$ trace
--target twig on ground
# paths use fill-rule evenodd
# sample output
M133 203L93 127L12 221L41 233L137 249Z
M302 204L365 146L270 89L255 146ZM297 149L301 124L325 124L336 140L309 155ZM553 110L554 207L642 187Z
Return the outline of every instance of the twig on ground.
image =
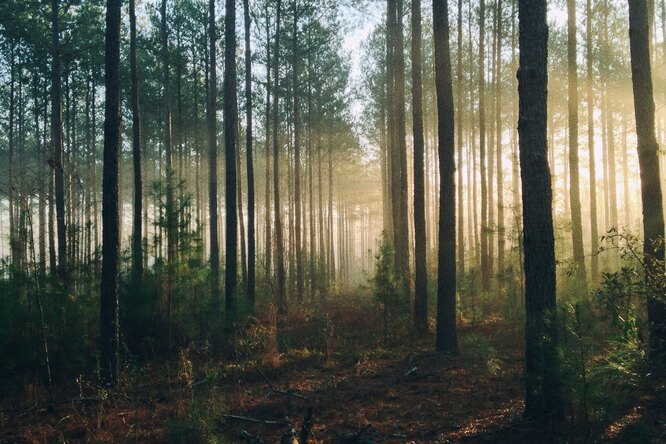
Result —
M261 375L269 387L269 391L265 397L268 398L271 394L275 393L290 397L298 398L300 399L312 401L313 399L301 394L288 390L279 389L272 384L267 377L259 368L255 368L257 372Z
M237 420L250 422L259 424L274 425L282 425L287 424L287 420L267 420L256 418L242 416L236 415L226 414L222 417L229 420Z
M21 415L29 413L37 410L56 407L65 404L74 403L91 404L101 402L101 400L97 398L74 398L70 399L45 403L37 404L16 413L17 415ZM4 411L3 413L8 413L8 411Z

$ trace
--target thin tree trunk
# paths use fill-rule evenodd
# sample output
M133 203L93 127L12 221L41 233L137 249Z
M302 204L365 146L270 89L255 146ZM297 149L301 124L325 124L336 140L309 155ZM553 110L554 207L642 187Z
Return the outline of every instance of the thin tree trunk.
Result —
M277 281L278 288L277 303L280 312L285 313L287 309L286 290L286 282L284 258L284 249L282 227L282 208L280 202L279 149L279 142L278 138L279 134L279 96L278 85L280 61L280 23L282 11L281 6L282 0L277 0L276 26L275 43L274 72L275 86L273 94L273 159L274 175L273 180L275 216L274 222L275 226L276 259Z
M131 91L132 125L132 145L134 177L134 202L133 223L132 246L132 266L134 281L139 283L143 274L142 227L142 203L141 146L141 139L139 105L137 64L136 47L137 32L136 27L135 0L129 0L130 30L130 63Z
M66 260L67 252L66 237L64 177L63 158L62 100L61 79L59 12L60 0L52 0L52 61L51 84L52 118L51 133L53 148L53 163L55 178L54 188L55 194L55 207L57 234L57 249L58 267L60 278L66 280L67 272L67 265Z
M208 24L209 60L207 119L209 166L208 188L209 194L209 222L211 282L211 299L216 315L220 305L220 268L218 226L217 158L217 127L216 123L217 89L216 50L216 37L215 0L209 0Z
M265 122L265 214L266 218L265 225L265 269L266 277L270 280L272 264L272 230L270 218L271 214L271 182L270 178L271 154L270 144L271 130L271 117L272 113L271 106L271 71L272 67L271 62L270 23L268 11L268 3L266 3L266 12L267 16L266 21L266 50L267 54L266 65L266 99Z
M496 146L497 188L497 226L498 248L498 275L503 275L505 268L505 242L504 207L504 181L503 172L502 115L502 45L503 31L502 0L497 1L498 16L496 28L497 39L496 60L496 83L495 112ZM498 289L502 289L498 280Z
M245 229L243 208L242 175L242 171L240 145L240 118L238 118L236 128L236 141L237 153L235 161L237 176L237 218L239 230L240 259L242 283L244 287L247 285L247 258Z
M167 308L168 330L168 349L170 353L172 342L172 303L176 249L176 212L174 206L173 178L174 174L172 162L172 114L170 80L167 17L166 4L168 0L161 0L161 43L164 92L164 113L165 119L164 124L165 135L164 139L166 163L166 218L167 252Z
M479 167L481 175L481 231L480 235L481 253L481 274L482 288L486 291L490 289L490 275L488 251L488 202L486 159L486 129L485 106L485 0L480 0L479 13L479 76L478 80L479 84L479 136L480 150Z
M414 310L414 330L420 334L426 333L428 329L427 308L427 274L426 253L427 247L425 217L424 162L423 106L422 91L421 42L422 27L421 22L421 0L412 0L411 22L412 30L411 48L412 68L412 103L414 164L414 220L415 242L415 287Z
M570 180L569 195L571 207L572 233L574 264L579 284L585 289L587 278L586 273L583 240L579 177L578 140L578 92L577 53L576 0L567 0L568 22L568 37L567 41L568 55L568 114L569 136L569 170Z
M591 244L591 280L593 283L597 281L599 270L598 243L598 227L597 192L596 175L594 115L594 100L593 83L594 79L592 53L592 9L591 0L586 0L586 72L587 77L586 82L588 139L589 161L590 193L590 218Z
M245 84L246 106L246 141L248 200L248 266L247 296L251 308L254 308L255 300L256 277L255 272L256 268L255 264L256 258L255 192L254 175L253 144L253 132L252 71L250 27L251 23L249 4L249 0L243 0L244 15L245 59Z
M303 301L303 289L304 279L303 275L302 244L301 184L300 171L300 119L299 98L300 94L299 89L298 66L299 49L298 44L298 14L297 1L293 0L292 52L293 62L292 60L293 115L294 137L294 177L295 205L294 209L295 213L295 237L296 271L296 287L297 299L299 303Z
M236 86L237 82L236 69L236 12L234 0L225 0L225 34L224 107L225 175L225 241L225 296L226 328L231 329L236 320L236 306L235 301L237 288L238 220L236 212L237 204L236 187L237 183L236 160L236 136L238 115Z
M456 105L458 116L456 123L456 130L458 161L458 178L457 183L458 199L457 203L458 225L458 238L457 242L458 260L458 266L460 274L465 272L465 250L464 231L465 227L464 220L463 191L463 108L463 4L463 0L458 0L457 7L457 57L456 80Z

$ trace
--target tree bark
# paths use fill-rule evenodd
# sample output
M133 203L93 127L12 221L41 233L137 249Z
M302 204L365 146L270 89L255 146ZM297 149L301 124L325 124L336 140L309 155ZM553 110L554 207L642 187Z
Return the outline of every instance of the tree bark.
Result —
M273 93L273 156L274 212L276 255L277 285L278 287L277 302L278 308L281 313L285 313L287 309L286 292L286 282L284 258L284 249L282 227L282 208L280 203L279 146L279 142L278 138L279 132L279 95L278 86L280 59L280 34L281 30L280 25L282 10L281 0L277 0L276 27L275 43L274 70L274 76L275 85Z
M300 93L299 89L298 66L299 49L298 42L298 14L297 1L293 0L292 52L292 72L293 106L294 144L294 175L295 207L295 234L296 272L296 286L297 300L302 303L303 297L303 288L304 278L303 274L302 245L301 181L300 174L301 168L300 161L300 116L299 99Z
M422 29L421 20L421 0L412 0L411 4L412 10L411 18L412 36L411 47L412 69L412 103L414 166L414 219L415 241L415 287L414 310L414 328L417 333L422 334L426 333L428 329L427 308L427 275L426 252L427 248L425 219L424 148L423 118L422 79L421 50Z
M134 177L134 198L133 221L132 248L132 266L134 281L139 284L143 273L142 210L142 204L141 145L141 139L139 105L136 42L137 36L135 6L135 0L129 0L130 32L130 65L131 91L132 125L132 146Z
M583 241L581 207L580 198L579 171L578 144L578 95L577 48L576 0L567 0L568 24L567 30L568 68L568 88L569 92L568 101L569 149L569 170L570 180L569 195L571 207L572 233L573 250L575 273L579 284L586 288L587 277L586 272Z
M249 0L243 0L244 18L245 56L245 85L246 107L246 143L248 199L248 271L247 294L249 305L253 308L255 303L256 283L255 267L256 261L255 192L254 175L253 144L253 127L252 74L251 46L250 29L251 21L249 5Z
M655 134L655 110L650 58L647 5L645 0L629 0L629 27L632 79L641 184L641 192L643 207L644 254L646 267L645 276L648 289L652 290L648 297L647 303L650 332L650 355L652 359L663 358L664 344L666 340L666 305L663 299L663 293L656 294L655 289L660 289L664 271L664 246L663 242L664 226L661 183L658 159L659 148Z
M440 177L439 220L439 237L438 266L436 350L452 353L458 353L456 321L456 255L455 170L454 111L449 36L448 4L446 0L433 0L433 31L435 43L435 77L437 96L438 124L438 146Z
M164 132L164 146L166 162L166 218L167 252L167 308L168 330L168 349L171 350L172 340L172 303L175 259L176 251L176 214L174 206L173 176L174 176L172 161L173 156L172 149L172 115L168 39L167 14L166 5L168 0L161 0L161 43L164 95Z
M497 272L501 277L505 270L505 248L504 199L503 155L503 148L502 137L503 133L502 120L502 47L503 29L502 0L497 0L497 11L498 17L496 23L497 44L496 52L496 93L495 97L496 163L497 187L497 233L498 251ZM502 288L499 279L497 287L500 293Z
M120 135L121 119L120 102L120 42L121 0L108 0L106 17L105 60L105 110L104 143L103 200L102 210L103 226L101 290L100 305L100 374L102 382L109 387L118 385L119 351L118 282L119 278L120 250L119 185L119 167L121 148Z
M215 313L220 308L220 268L218 227L217 158L217 127L216 123L217 89L216 48L215 0L209 0L208 24L209 58L207 117L209 172L208 184L209 198L209 222L211 282L211 299Z
M594 78L592 54L592 9L591 0L586 0L586 73L587 77L586 81L587 111L589 163L590 191L590 218L591 246L591 281L596 282L599 273L598 240L598 218L597 199L595 143L594 114L594 95L593 86Z
M60 49L59 8L60 0L51 0L52 11L52 61L51 84L52 117L51 134L53 146L53 164L55 179L54 185L55 199L55 210L57 237L57 248L58 272L61 279L65 279L67 274L67 262L66 227L63 156L62 98Z
M519 0L519 45L520 49L518 78L519 84L519 137L523 202L525 288L526 322L525 381L526 385L525 416L530 418L559 420L562 416L563 409L557 360L556 284L552 205L552 194L547 154L547 54L548 32L545 0Z
M238 113L237 108L237 96L236 87L237 83L236 66L236 13L234 0L225 0L225 38L224 105L225 177L225 278L225 295L226 329L232 328L236 320L236 307L235 300L237 288L238 238L237 200L236 187L237 183L236 160L236 137Z
M456 129L458 164L457 196L458 232L457 248L458 254L458 266L461 273L465 272L465 239L464 234L465 228L464 217L463 194L463 146L463 63L463 0L458 0L457 5L457 56L456 79L456 105L458 116L456 123Z
M479 93L479 127L480 159L479 159L481 198L481 226L480 230L481 264L481 274L482 288L486 291L490 289L490 276L488 250L488 201L486 161L486 129L485 106L485 0L480 0L479 13Z

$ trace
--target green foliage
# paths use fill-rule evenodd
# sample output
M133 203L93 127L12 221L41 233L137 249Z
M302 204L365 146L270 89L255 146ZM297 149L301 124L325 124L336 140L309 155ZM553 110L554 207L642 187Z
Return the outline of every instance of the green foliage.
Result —
M493 375L497 374L501 368L501 361L498 356L496 349L491 345L487 337L481 333L475 332L462 337L461 349L465 355L471 359L473 366L483 371Z
M638 296L645 293L645 285L638 272L630 266L624 266L619 271L604 273L600 287L594 294L594 298L584 297L572 298L560 304L560 318L561 328L560 355L565 394L570 402L572 418L580 419L587 426L594 422L611 420L614 416L620 414L628 401L649 387L650 369L646 354L647 346L644 340L645 323L642 318L643 298Z
M374 275L371 280L374 299L382 306L383 314L384 342L388 342L389 332L389 327L392 332L396 330L400 321L404 320L405 314L410 312L406 306L405 299L401 293L399 279L395 276L394 260L395 252L388 240L384 231L380 240L375 258L375 270Z

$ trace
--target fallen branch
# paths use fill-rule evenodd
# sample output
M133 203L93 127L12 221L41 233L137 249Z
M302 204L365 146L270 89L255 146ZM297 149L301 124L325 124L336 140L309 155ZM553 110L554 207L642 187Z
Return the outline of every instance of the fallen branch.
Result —
M441 370L425 373L418 373L418 367L414 367L410 369L404 373L404 379L398 376L397 375L396 380L393 385L398 384L404 382L412 382L418 380L427 378L433 376L438 376L451 370L459 368L458 366L452 366Z
M74 398L70 399L45 403L33 405L33 406L23 410L16 413L17 415L21 415L29 413L33 411L60 406L60 405L74 403L92 404L101 402L101 400L97 398ZM6 411L2 413L6 413Z
M223 415L223 417L228 420L237 420L250 422L259 424L274 425L282 425L287 424L287 420L265 420L257 418L248 417L228 414Z
M263 372L259 368L255 367L255 369L263 378L269 387L269 391L265 397L268 398L271 394L275 393L280 394L284 396L297 398L300 399L312 401L313 399L301 394L294 392L290 390L286 390L280 389L274 386Z
M244 442L246 442L250 444L262 444L263 442L262 440L257 437L250 434L246 431L245 430L241 430L239 434L239 438Z

